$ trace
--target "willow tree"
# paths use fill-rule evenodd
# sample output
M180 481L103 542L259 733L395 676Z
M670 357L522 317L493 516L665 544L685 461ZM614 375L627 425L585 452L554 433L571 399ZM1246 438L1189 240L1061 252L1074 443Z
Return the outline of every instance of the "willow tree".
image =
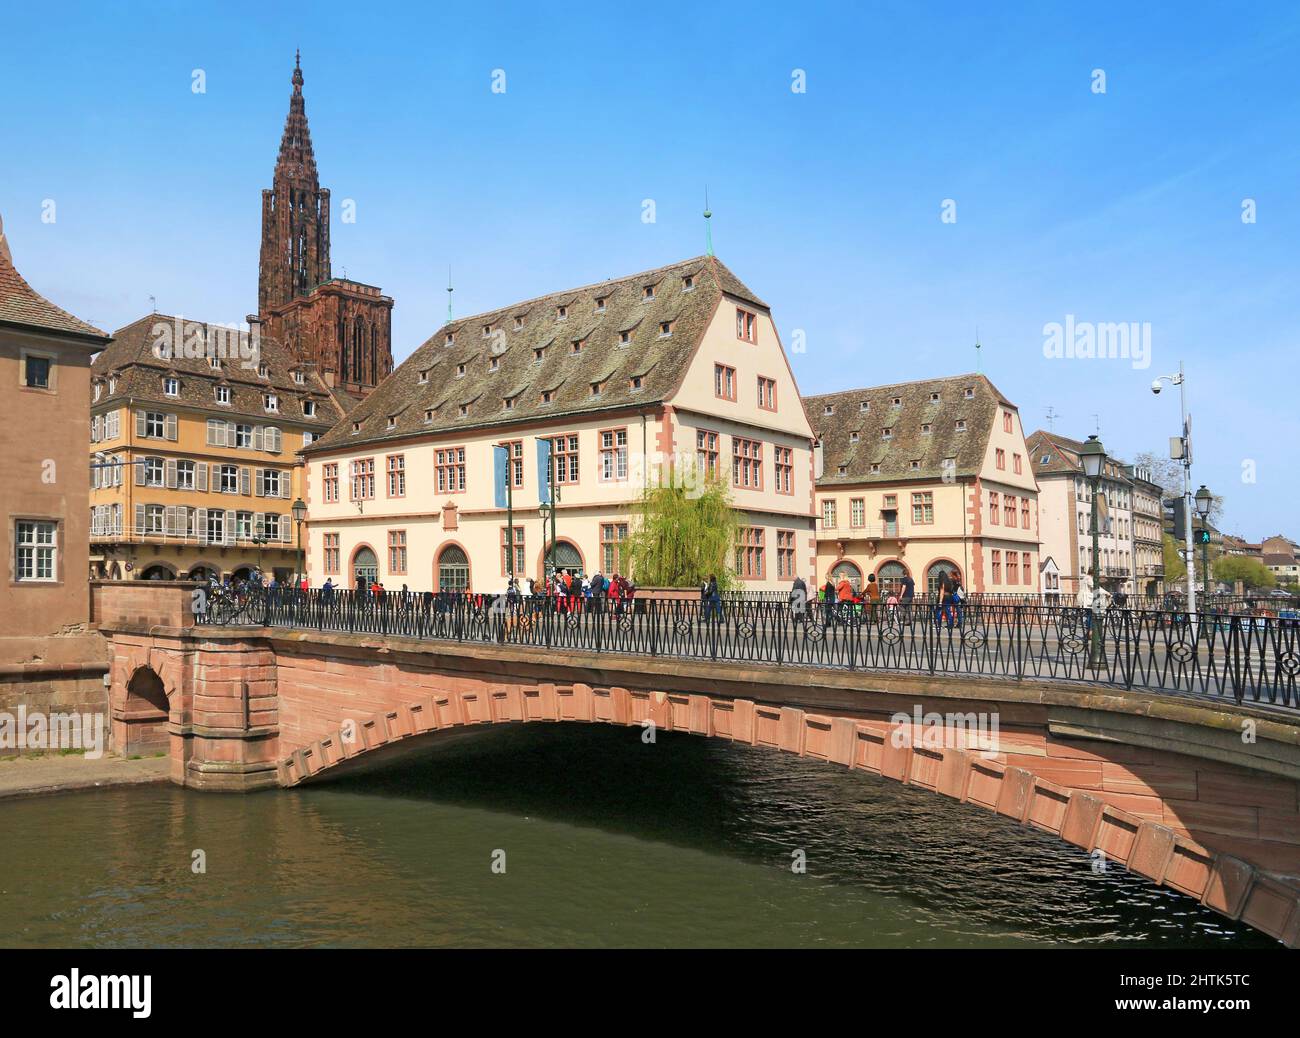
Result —
M636 508L636 521L628 540L628 552L634 581L645 586L674 587L698 587L713 575L723 590L733 587L736 582L732 567L740 523L732 502L730 483L719 475L701 476L692 469L672 471L667 481L646 486Z

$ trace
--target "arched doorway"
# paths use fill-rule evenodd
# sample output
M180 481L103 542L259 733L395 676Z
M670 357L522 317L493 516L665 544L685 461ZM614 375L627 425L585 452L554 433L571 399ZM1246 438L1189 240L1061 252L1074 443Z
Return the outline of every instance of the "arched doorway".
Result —
M842 579L847 579L854 592L861 590L862 584L862 571L855 563L847 560L842 560L834 566L830 572L830 578L837 586Z
M570 542L563 540L556 540L554 550L554 571L567 570L577 579L584 575L585 565L581 554L577 547ZM544 553L543 562L543 568L549 575L551 571L552 559L550 551Z
M140 579L145 580L171 580L175 579L175 572L168 566L164 564L152 564L145 569L141 574Z
M960 569L953 563L947 560L937 560L930 565L926 574L926 586L928 594L937 597L940 577L944 573L960 576Z
M351 569L356 587L368 587L372 584L377 582L379 573L377 557L372 549L367 546L362 546L355 551L353 555Z
M881 586L882 595L887 596L891 593L896 593L901 595L903 578L908 575L907 566L896 560L891 560L882 564L877 571L877 581Z
M439 591L464 591L469 589L470 579L469 560L463 548L456 544L447 544L439 553L437 564L437 586Z
M134 671L127 685L123 714L124 730L122 753L130 754L153 753L167 750L169 745L167 726L169 705L164 685L158 674L149 666L141 666Z

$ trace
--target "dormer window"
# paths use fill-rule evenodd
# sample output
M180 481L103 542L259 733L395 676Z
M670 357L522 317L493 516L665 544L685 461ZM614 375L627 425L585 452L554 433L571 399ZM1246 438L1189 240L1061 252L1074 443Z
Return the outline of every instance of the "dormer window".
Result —
M300 385L304 385L306 380L305 377L305 372L298 370L293 372L293 377L296 384Z
M595 304L595 312L600 313L604 313L606 310L606 304L607 296L596 297Z
M630 389L633 391L641 390L643 386L643 377L639 375L631 377L630 382Z
M214 389L214 399L217 404L228 406L231 401L230 387L224 386L216 386Z
M660 338L666 338L671 336L672 332L672 321L662 321L659 326L659 334Z
M263 394L264 409L269 412L278 412L278 397L274 394Z
M856 444L859 440L860 436L858 431L851 431L849 435L849 440L850 444Z
M426 384L428 381L429 369L423 369L418 372L418 378L417 380L418 384Z
M459 407L458 413L460 417L464 417L468 415L468 404L460 404Z
M171 376L163 379L164 394L169 397L178 397L180 394L180 380Z
M880 475L881 467L879 463L872 463L870 466L870 474L875 475Z
M511 397L503 398L503 409L509 411L514 409L515 403L515 398Z
M490 337L492 333L492 325L490 323L482 325L482 331L483 337Z
M258 377L264 379L269 377L269 369L267 365L261 364L258 368Z
M974 395L974 391L973 387L965 387L963 391L963 395L964 399L973 399Z
M534 349L534 360L539 363L543 361L545 352L545 347L539 347Z
M500 362L499 357L493 356L489 361L489 371L492 372L499 370Z
M397 415L389 415L387 419L387 429L391 430L396 428L397 422Z
M585 341L580 339L576 339L571 342L571 354L579 354L582 350Z
M522 330L524 326L524 320L523 316L517 315L514 319L514 331Z
M861 413L865 413L869 412L869 408L870 406L869 401L860 401L859 409Z
M557 319L562 321L567 319L568 310L567 306L562 305L557 307Z
M955 421L955 431L962 432L966 431L967 425L966 420L959 420L961 419Z
M212 370L220 370L221 366L220 358L213 356L209 358L209 365Z
M619 345L626 345L630 344L632 338L632 334L630 330L624 330L619 332Z
M847 465L842 464L837 467L837 475L841 476L845 476L847 473Z
M655 285L646 285L643 289L643 301L649 301L655 298Z
M909 467L910 471L920 471L920 461L915 459L909 462Z
M834 414L834 404L824 404L824 415L829 416Z
M894 397L891 402L891 406L895 408L901 408L902 404L901 397Z
M351 426L351 430L352 434L357 434L360 430L362 424L358 421L354 421Z
M693 275L687 275L682 278L682 283L683 291L686 292L693 291L695 285Z
M921 426L921 433L924 435L930 435L932 432L932 427L930 423L923 423Z
M308 400L302 401L302 410L305 417L316 417L316 405L314 401Z
M544 390L541 395L541 402L544 404L550 404L553 400L554 390Z
M595 397L601 395L602 389L602 383L598 382L594 382L590 384L591 392L591 396Z
M116 392L117 382L116 378L110 378L108 382L108 393L111 395Z
M93 389L93 401L99 401L102 391L102 384L96 382Z
M432 423L434 416L434 409L429 408L424 411L424 423Z
M937 403L941 402L941 394L938 392L932 392L929 398L931 403Z
M448 332L445 337L445 346L450 346L454 345L454 333Z
M456 377L464 377L466 373L466 363L460 363L457 367L456 373Z
M882 440L892 440L893 436L892 427L884 427L882 430Z

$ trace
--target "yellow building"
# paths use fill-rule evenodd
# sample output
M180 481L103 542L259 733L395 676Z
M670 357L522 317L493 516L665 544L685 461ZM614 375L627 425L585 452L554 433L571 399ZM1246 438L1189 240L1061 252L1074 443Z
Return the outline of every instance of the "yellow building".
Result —
M543 510L550 464L557 491L555 565L581 574L628 575L624 546L642 490L668 465L729 473L743 529L735 551L735 570L749 590L784 588L813 564L811 430L768 307L714 257L699 257L672 266L553 294L451 322L433 335L338 426L308 450L309 571L313 585L378 580L390 588L499 590L507 581L507 510L496 494L494 447L508 445L514 512L514 572L520 577L542 578L550 562Z
M970 374L807 397L804 403L818 439L816 580L846 578L859 589L873 574L886 594L911 575L917 594L933 593L942 571L957 572L968 592L1037 593L1039 556L1037 489L1017 409L982 375Z
M301 569L292 505L304 496L303 465L297 452L339 420L351 401L324 384L310 363L300 363L278 344L259 335L256 323L250 333L153 313L117 331L111 346L98 355L92 368L90 517L92 574L119 579L172 579L245 576L255 568L286 581Z

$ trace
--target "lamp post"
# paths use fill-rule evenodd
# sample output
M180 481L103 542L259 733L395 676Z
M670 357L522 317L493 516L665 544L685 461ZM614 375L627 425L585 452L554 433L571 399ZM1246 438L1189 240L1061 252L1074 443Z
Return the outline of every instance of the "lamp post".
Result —
M1200 537L1202 552L1203 590L1207 600L1210 593L1210 572L1208 558L1208 549L1209 537L1208 518L1211 509L1213 498L1206 485L1202 484L1197 491L1194 497L1196 510L1202 521Z
M1079 451L1079 458L1091 486L1092 582L1094 601L1099 585L1099 520L1098 516L1100 480L1107 458L1104 447L1095 434L1090 436ZM1098 622L1095 607L1090 606L1091 618L1091 630L1089 666L1094 669L1100 667L1102 662L1102 623Z
M1171 439L1171 447L1177 448L1177 455L1171 449L1171 459L1183 461L1184 535L1186 554L1187 608L1189 616L1196 613L1196 598L1194 564L1191 471L1192 460L1191 449L1190 419L1187 410L1184 369L1181 361L1178 373L1155 378L1151 385L1152 393L1159 394L1165 381L1180 388L1180 403L1182 422L1182 436Z
M301 536L301 527L307 515L307 506L301 498L296 498L291 507L291 513L296 525L296 541L299 566L298 570L299 578L305 577L305 559Z

